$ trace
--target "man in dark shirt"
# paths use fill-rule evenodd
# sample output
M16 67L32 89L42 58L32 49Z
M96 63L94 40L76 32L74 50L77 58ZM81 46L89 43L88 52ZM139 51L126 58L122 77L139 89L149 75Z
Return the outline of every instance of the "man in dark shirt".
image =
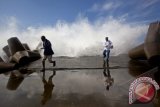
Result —
M49 62L54 64L52 65L55 66L55 61L52 61L52 56L54 53L52 49L52 46L49 40L47 40L45 36L41 36L41 39L43 43L43 48L41 49L44 49L44 57L42 62L43 68L42 70L45 70L45 61L47 58Z

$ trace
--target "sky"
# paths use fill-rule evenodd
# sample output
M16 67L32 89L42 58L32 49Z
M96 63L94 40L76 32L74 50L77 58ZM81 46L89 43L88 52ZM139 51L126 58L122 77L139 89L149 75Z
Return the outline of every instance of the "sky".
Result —
M7 44L7 39L16 35L21 41L29 43L29 44L33 50L36 47L40 40L40 35L45 35L52 43L56 55L78 56L85 55L100 55L103 48L102 42L107 35L114 44L114 48L112 52L113 55L116 55L129 52L127 51L132 48L138 44L142 43L146 35L149 24L160 19L160 0L0 0L0 34L2 38L0 41L1 43L0 49Z

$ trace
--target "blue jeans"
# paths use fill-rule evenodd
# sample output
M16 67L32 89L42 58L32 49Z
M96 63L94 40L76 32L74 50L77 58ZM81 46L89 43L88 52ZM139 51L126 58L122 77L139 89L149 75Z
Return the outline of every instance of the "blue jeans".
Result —
M109 60L110 52L110 50L104 50L103 52L103 56L105 61Z

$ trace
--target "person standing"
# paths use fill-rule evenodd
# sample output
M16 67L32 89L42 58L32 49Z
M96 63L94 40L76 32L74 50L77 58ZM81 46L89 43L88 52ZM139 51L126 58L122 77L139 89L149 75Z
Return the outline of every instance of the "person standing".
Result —
M52 65L55 66L55 61L52 60L52 56L54 53L52 49L52 45L48 39L47 40L45 36L41 36L41 39L43 43L43 48L40 49L44 49L44 57L42 61L43 68L42 71L46 70L45 69L45 61L47 58L49 62L54 64Z
M107 61L107 66L108 68L110 54L110 49L113 49L113 44L112 43L108 38L107 36L105 39L105 40L103 54L104 62L104 66L102 67L105 67Z

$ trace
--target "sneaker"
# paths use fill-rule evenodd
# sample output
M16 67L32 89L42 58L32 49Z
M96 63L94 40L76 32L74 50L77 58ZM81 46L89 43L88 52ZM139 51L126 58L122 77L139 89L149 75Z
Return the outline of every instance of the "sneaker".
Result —
M53 61L53 67L56 66L56 61Z

